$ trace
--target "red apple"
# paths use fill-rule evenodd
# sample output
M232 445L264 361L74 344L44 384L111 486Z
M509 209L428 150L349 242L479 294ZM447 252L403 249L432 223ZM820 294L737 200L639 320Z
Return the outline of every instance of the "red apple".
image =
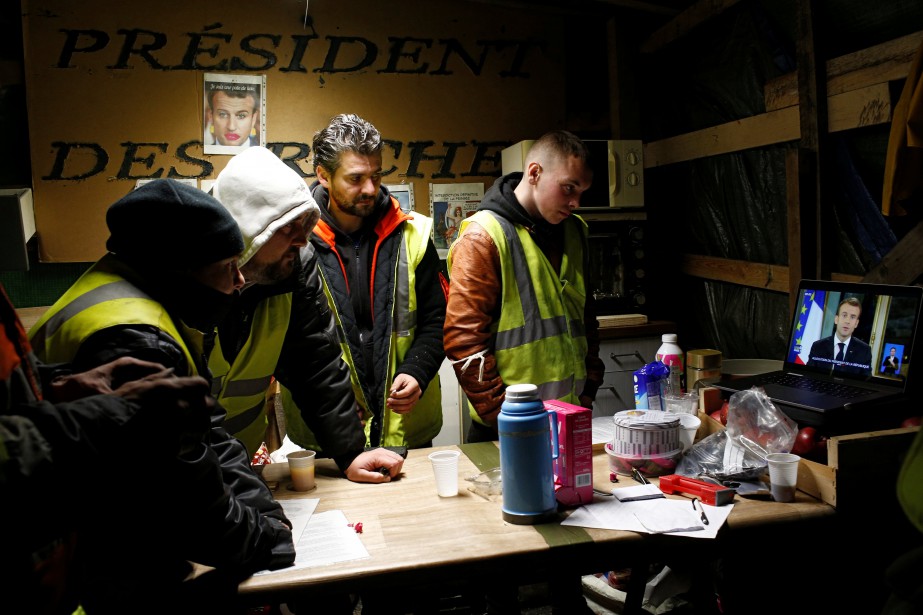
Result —
M729 403L726 399L719 410L720 414L720 421L723 425L727 426L728 414Z
M814 427L807 426L799 429L791 450L792 453L803 457L814 451L816 436L816 431Z
M906 427L921 426L921 422L923 422L923 417L917 416L912 416L907 418L901 423L901 427Z

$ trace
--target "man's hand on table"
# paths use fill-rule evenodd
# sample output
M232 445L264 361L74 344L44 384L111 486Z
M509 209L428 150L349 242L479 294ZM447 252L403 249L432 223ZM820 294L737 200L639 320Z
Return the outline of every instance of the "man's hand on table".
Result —
M358 455L346 470L346 476L350 481L369 483L380 483L389 482L400 474L404 460L398 453L382 448L377 448L362 453Z

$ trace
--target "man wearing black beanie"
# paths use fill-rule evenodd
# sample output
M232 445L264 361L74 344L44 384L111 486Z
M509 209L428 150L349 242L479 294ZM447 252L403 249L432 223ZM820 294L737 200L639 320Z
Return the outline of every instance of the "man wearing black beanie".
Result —
M220 612L234 600L237 583L258 570L288 566L295 560L289 521L263 482L250 470L247 450L223 429L225 412L216 405L207 438L189 442L180 456L165 463L154 476L130 476L138 487L112 503L103 482L73 512L80 517L77 556L82 572L80 601L87 613ZM46 362L68 362L79 372L127 355L159 363L181 375L210 376L203 360L213 345L215 324L232 303L244 281L236 263L244 245L236 222L218 201L198 189L173 180L153 180L113 204L107 212L109 253L94 264L48 311L29 333L36 356ZM215 568L206 596L189 592L196 584L184 583L191 561ZM127 515L106 513L108 507L131 512Z

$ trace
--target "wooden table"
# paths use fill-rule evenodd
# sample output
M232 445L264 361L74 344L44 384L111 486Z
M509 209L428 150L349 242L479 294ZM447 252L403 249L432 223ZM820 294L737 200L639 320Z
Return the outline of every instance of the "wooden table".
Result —
M381 485L353 483L341 477L330 460L317 461L317 489L303 495L290 490L288 480L279 481L274 493L279 500L299 497L320 498L317 511L342 510L350 523L362 522L361 540L371 556L366 559L254 577L240 584L241 599L249 603L279 602L294 594L351 593L383 587L394 593L395 588L459 582L477 583L478 579L501 576L521 584L543 581L554 571L589 574L684 556L709 558L746 538L748 530L758 530L762 536L770 526L798 527L799 523L834 516L834 508L799 491L793 504L735 497L735 508L716 540L640 534L634 532L571 527L553 523L524 527L504 522L501 517L502 496L492 496L492 501L467 490L466 477L499 465L499 452L494 442L410 450L400 480ZM442 448L460 448L459 495L451 498L437 497L428 452ZM605 452L594 455L594 485L605 492L612 488ZM629 592L625 613L639 611L646 578L632 574L639 581ZM635 484L624 476L621 483Z

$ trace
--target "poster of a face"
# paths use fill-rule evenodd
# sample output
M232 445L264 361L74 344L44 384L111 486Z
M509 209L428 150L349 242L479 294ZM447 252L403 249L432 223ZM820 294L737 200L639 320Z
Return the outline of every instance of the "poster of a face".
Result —
M265 145L265 76L204 73L204 129L203 141L205 154L235 154L252 145Z

